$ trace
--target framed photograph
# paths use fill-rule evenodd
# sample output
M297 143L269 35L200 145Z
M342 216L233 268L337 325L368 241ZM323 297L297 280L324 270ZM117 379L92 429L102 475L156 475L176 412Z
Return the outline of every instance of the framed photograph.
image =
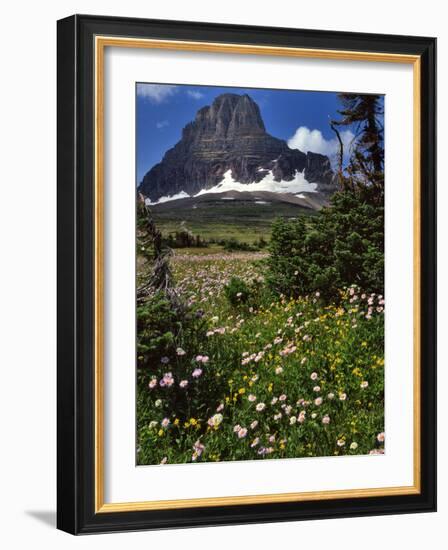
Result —
M58 23L58 527L72 534L434 511L436 499L435 370L436 365L435 104L436 40L429 38L75 15Z

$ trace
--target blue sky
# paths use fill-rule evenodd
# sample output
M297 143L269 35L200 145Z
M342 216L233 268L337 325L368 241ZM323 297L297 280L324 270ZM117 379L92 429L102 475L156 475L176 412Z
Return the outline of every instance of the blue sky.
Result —
M335 92L320 92L202 86L137 83L136 91L137 185L151 167L161 160L165 152L179 141L183 127L194 118L198 109L213 102L214 98L223 93L249 94L259 106L267 132L276 137L286 140L291 147L298 148L305 152L309 150L326 154L331 158L335 157L337 147L334 134L328 124L329 118L339 118L337 111L340 106ZM353 135L348 128L342 136L347 143L352 140Z

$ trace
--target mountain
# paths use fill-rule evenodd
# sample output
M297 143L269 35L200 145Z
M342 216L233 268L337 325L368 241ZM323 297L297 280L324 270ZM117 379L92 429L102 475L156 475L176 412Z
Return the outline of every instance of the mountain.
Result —
M316 192L328 195L335 191L335 179L328 157L312 152L305 153L289 147L285 141L274 137L267 133L258 105L250 96L227 93L216 97L212 104L199 109L194 120L184 127L180 141L164 155L163 160L148 171L139 185L139 192L153 203L169 200L186 198L206 193L219 193L227 191L239 191L268 192L300 194Z

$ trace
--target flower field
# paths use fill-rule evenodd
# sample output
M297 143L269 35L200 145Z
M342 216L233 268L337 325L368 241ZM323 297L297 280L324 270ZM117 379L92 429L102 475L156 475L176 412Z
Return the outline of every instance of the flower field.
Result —
M138 307L137 408L137 464L155 464L327 456L353 454L378 454L384 452L384 301L382 295L366 294L354 287L340 290L339 299L329 304L322 300L319 292L296 298L288 298L269 291L264 279L266 253L259 252L229 253L219 249L199 254L189 249L176 252L170 263L179 298L186 307L182 314L173 313L164 295L155 295Z

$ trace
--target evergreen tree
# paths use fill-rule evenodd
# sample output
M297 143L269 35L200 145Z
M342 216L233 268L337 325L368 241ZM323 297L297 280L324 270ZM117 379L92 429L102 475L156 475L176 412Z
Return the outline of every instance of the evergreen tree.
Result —
M356 192L363 198L376 204L382 204L384 199L384 137L383 118L384 112L382 96L375 94L357 94L343 93L338 96L342 105L338 112L343 117L339 120L332 120L330 124L337 135L340 145L339 180L342 187ZM345 170L342 165L343 147L338 128L346 126L354 128L355 139L348 165Z

